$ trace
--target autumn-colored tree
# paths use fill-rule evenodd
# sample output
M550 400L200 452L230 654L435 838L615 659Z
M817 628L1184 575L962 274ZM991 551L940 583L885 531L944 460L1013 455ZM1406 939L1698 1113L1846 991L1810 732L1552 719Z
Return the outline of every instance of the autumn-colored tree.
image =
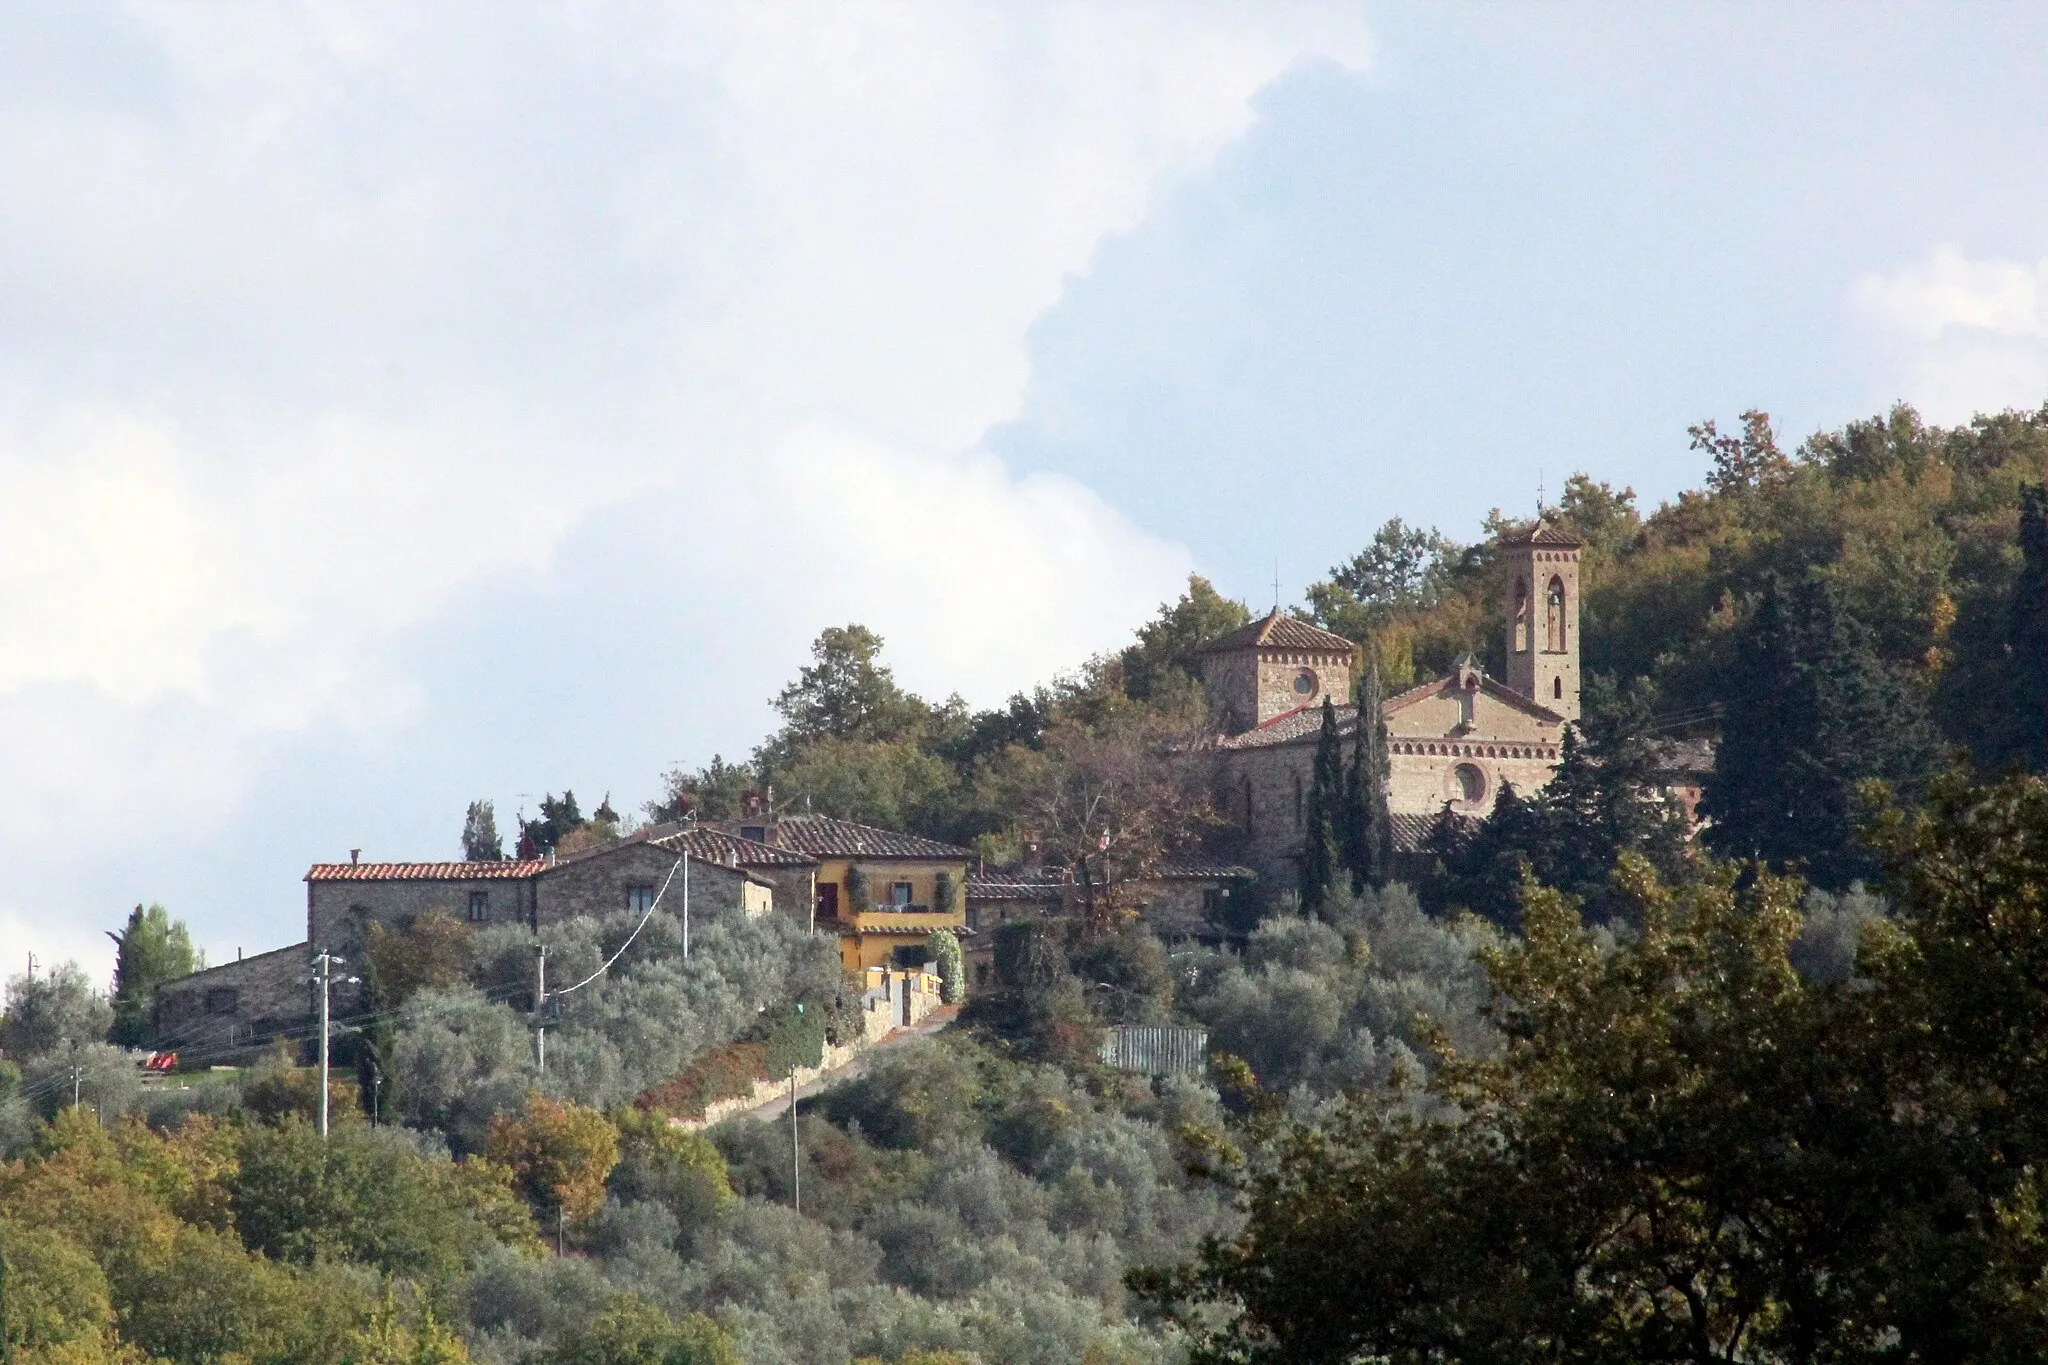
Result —
M520 1114L494 1116L489 1126L486 1151L491 1160L511 1168L528 1200L539 1210L573 1222L589 1218L603 1205L606 1179L619 1158L619 1133L601 1112L578 1105L552 1100L538 1091L530 1091Z
M1213 807L1211 771L1197 734L1183 719L1148 711L1122 714L1095 728L1062 717L1049 726L1042 750L1011 750L1007 778L1017 819L1037 833L1049 857L1072 870L1091 927L1101 930L1132 908L1132 884L1154 876L1166 855L1191 845L1218 823Z
M365 955L376 982L376 1005L381 1010L394 1009L420 990L445 990L464 984L474 963L474 945L470 929L445 912L433 910L396 929L372 921L365 937Z

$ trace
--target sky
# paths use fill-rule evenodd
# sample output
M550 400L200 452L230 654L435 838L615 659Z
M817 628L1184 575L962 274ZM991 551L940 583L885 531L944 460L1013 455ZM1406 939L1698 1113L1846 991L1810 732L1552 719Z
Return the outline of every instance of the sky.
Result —
M101 977L128 906L162 901L218 961L299 940L309 862L452 857L466 802L493 799L502 820L563 786L630 811L658 793L663 770L749 752L821 627L865 622L907 686L984 705L1118 645L1197 571L1258 609L1299 595L1393 515L1471 540L1491 507L1526 512L1576 470L1634 489L1646 508L1701 479L1684 428L1762 407L1790 441L1907 400L1937 422L2048 400L2048 16L2041 6L1014 3L101 4L22 0L0 9L0 847L0 975L71 956Z

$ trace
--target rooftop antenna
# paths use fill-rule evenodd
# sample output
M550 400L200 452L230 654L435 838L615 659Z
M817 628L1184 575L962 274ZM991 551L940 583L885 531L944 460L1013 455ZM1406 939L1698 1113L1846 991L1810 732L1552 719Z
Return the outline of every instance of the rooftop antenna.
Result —
M1539 465L1538 510L1538 520L1541 520L1545 504L1545 471Z
M1273 614L1277 615L1280 607L1280 579L1278 561L1276 556L1274 563L1273 596L1274 603Z

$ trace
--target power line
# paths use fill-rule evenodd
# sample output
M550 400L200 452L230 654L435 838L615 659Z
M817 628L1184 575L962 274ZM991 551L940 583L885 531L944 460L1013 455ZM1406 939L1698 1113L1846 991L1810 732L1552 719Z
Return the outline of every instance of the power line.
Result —
M688 856L687 851L677 859L642 918L620 948L595 971L589 976L570 987L553 993L556 998L578 990L594 981L619 959L634 940L658 907L678 869L686 864Z

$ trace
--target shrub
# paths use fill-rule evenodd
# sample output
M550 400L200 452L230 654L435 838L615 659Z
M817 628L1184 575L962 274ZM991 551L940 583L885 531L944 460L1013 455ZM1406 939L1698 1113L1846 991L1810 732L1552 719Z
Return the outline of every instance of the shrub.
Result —
M741 1098L751 1094L756 1083L769 1077L767 1047L760 1042L732 1043L706 1050L671 1081L643 1093L634 1102L633 1108L683 1119L701 1119L710 1105L724 1100Z
M949 929L942 928L933 931L930 937L930 955L941 978L941 1000L947 1004L959 1003L965 997L965 977L963 956L958 937Z

